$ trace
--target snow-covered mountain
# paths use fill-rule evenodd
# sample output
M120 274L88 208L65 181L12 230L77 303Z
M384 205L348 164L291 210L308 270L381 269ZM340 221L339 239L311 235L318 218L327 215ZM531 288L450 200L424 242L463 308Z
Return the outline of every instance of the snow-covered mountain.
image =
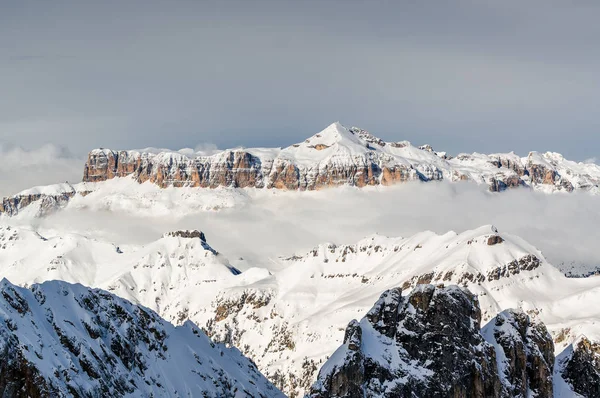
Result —
M554 345L546 326L537 319L519 310L507 309L480 330L481 314L477 297L467 290L454 286L420 285L404 297L398 287L385 292L360 322L353 320L347 325L343 343L320 369L317 380L311 389L310 398L357 397L487 397L526 398L596 397L600 386L597 376L600 369L596 358L597 348L584 338L573 352L572 346L564 352L562 360L555 364Z
M514 187L527 187L544 192L570 192L574 191L599 192L600 166L588 163L579 163L567 160L561 154L531 152L523 158L513 153L483 154L462 154L452 157L443 152L436 152L428 145L416 147L406 141L386 142L359 128L347 128L336 122L304 141L285 148L241 148L226 150L209 156L188 151L173 151L152 149L123 151L96 149L90 152L84 168L83 183L73 184L66 183L26 190L11 197L4 198L0 204L0 214L14 215L33 203L38 204L34 213L41 214L60 207L74 199L85 206L84 196L102 190L101 197L116 189L126 196L132 184L115 184L105 187L105 182L121 176L140 183L148 181L160 187L187 187L279 189L292 190L313 190L343 185L360 187L381 185L386 186L408 181L471 181L488 186L491 191L500 191ZM208 200L202 198L194 205L199 209L213 209L229 205L245 193L231 189L214 195ZM188 194L179 193L183 200Z
M0 393L4 397L28 396L50 397L215 397L284 397L257 369L255 365L236 349L213 343L196 325L189 321L176 327L160 318L156 313L103 291L57 281L34 284L28 289L17 287L4 278L0 283Z
M241 273L227 260L226 255L213 249L200 232L182 231L168 234L145 246L121 245L72 234L54 236L25 228L7 227L0 228L0 273L21 286L52 279L60 279L106 289L122 297L145 305L170 321L179 324L188 319L199 325L215 340L232 344L257 363L258 368L279 388L292 396L300 396L310 388L319 368L342 342L342 332L350 320L362 317L385 289L400 287L407 292L421 283L467 286L479 299L483 325L508 308L515 308L536 316L546 324L555 341L557 355L584 338L592 342L600 342L600 310L587 304L600 299L600 278L568 278L546 261L541 252L518 237L498 232L490 225L475 230L441 235L426 231L407 238L392 238L374 235L350 245L322 244L305 254L281 257L278 261L247 264Z

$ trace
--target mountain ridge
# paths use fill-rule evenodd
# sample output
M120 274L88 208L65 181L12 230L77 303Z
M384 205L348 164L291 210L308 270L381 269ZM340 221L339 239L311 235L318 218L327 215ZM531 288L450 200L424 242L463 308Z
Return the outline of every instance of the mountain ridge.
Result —
M387 142L360 128L347 128L336 122L302 142L283 148L234 148L210 154L156 149L118 151L101 148L90 151L84 166L82 184L58 184L26 190L0 200L0 215L16 215L34 202L40 203L39 216L64 206L75 197L83 197L99 189L98 185L113 179L128 177L139 183L149 182L159 187L246 188L308 191L341 186L365 187L370 186L387 186L410 181L428 182L433 181L470 181L487 186L490 191L499 192L512 188L525 187L546 193L579 191L600 194L600 165L573 162L554 152L531 152L523 158L512 152L486 155L477 153L451 156L444 152L437 152L429 145L415 147L407 141Z
M225 254L209 246L207 237L198 231L175 231L141 247L102 241L74 235L57 236L11 227L0 228L0 271L22 286L51 279L63 279L105 289L133 302L138 302L157 312L168 321L179 325L188 319L201 326L213 340L237 346L243 354L253 359L259 368L280 390L297 397L310 388L316 371L341 342L340 328L344 328L350 320L367 311L383 290L398 287L408 291L424 284L456 284L467 287L479 298L482 320L489 321L505 308L519 308L530 314L538 313L551 332L559 352L584 335L592 342L600 341L599 316L594 307L583 304L597 299L600 288L600 278L568 278L546 261L542 253L524 240L487 225L473 230L440 234L425 232L402 238L372 235L353 244L322 244L307 252L256 263L244 264L239 275L230 266Z
M0 390L3 396L109 397L148 397L152 396L179 397L269 397L285 397L259 373L254 364L236 349L213 343L196 325L189 321L175 327L150 310L103 291L60 281L53 281L32 285L29 289L15 286L5 278L0 281L0 355L2 362L0 369Z

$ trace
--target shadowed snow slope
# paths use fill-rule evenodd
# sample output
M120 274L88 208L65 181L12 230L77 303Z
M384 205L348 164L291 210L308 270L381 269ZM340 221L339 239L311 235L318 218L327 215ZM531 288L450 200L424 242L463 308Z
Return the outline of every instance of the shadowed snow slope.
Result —
M282 393L264 378L252 363L236 349L213 343L196 325L189 321L176 327L160 318L156 313L126 301L104 291L57 281L35 284L29 289L16 287L4 278L0 283L0 354L3 363L0 369L0 389L3 396L102 397L144 397L153 396L176 397L283 397Z
M375 234L351 245L322 244L305 254L277 259L274 263L246 264L241 273L196 234L184 233L167 236L145 246L124 245L120 246L79 235L45 236L24 228L5 227L0 230L0 272L20 285L52 279L61 279L107 289L118 295L151 308L170 321L180 323L189 319L202 326L213 339L233 344L256 362L260 370L285 392L299 394L311 387L317 367L341 344L341 332L351 320L364 314L383 291L397 286L407 291L420 284L456 284L468 287L479 299L484 324L506 308L516 308L538 316L547 326L555 341L558 353L584 334L592 341L600 341L600 309L588 303L600 300L600 278L568 279L549 263L537 249L518 237L496 231L492 226L484 226L475 230L439 235L432 232L424 232L405 238L390 238Z

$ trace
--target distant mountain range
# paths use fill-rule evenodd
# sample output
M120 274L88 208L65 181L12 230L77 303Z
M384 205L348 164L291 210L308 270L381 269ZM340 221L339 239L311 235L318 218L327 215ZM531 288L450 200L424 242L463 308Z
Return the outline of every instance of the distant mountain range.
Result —
M210 156L182 151L178 152L154 149L121 151L106 149L96 149L90 152L84 168L83 184L61 184L28 190L3 199L0 205L0 214L14 215L32 203L39 201L45 210L64 205L75 196L84 196L99 188L96 183L120 177L129 177L140 183L148 181L162 187L196 187L213 188L220 187L299 190L315 190L343 185L359 187L382 185L386 186L409 181L471 181L486 185L495 192L517 187L526 187L545 192L563 192L584 191L596 194L600 192L600 167L596 164L568 161L561 154L531 152L523 158L513 153L485 154L460 154L453 157L444 152L437 152L428 145L416 147L406 141L386 142L359 128L347 128L336 122L302 142L285 148L241 148L226 150Z

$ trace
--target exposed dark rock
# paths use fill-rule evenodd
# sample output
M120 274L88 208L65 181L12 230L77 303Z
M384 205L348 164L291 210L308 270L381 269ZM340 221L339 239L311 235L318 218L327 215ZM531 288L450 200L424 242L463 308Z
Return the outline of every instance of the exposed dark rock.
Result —
M493 235L489 237L486 244L490 246L502 243L504 240L501 236L497 235Z
M543 323L534 321L526 314L518 310L506 310L500 314L483 329L483 333L489 341L498 345L501 352L497 352L498 359L503 363L500 373L504 388L504 397L527 398L530 393L539 398L553 398L553 390L554 344L551 336Z
M584 336L573 348L573 352L564 365L562 373L563 378L570 383L575 392L589 398L600 397L600 343L593 342Z
M16 216L21 210L35 202L40 201L40 206L37 213L37 216L42 216L50 213L66 205L69 200L75 195L75 190L54 195L38 194L31 194L17 195L10 197L6 197L0 200L0 215L5 214L9 216Z
M529 271L533 270L537 268L541 265L541 261L534 255L529 254L523 257L518 260L514 260L503 266L494 269L488 272L487 277L488 281L496 280L518 274L524 271Z
M174 237L188 238L191 239L197 238L204 242L206 242L206 238L203 232L196 230L180 230L178 231L174 231L166 233L165 236Z
M354 321L349 324L345 334L344 345L336 351L320 372L317 381L312 388L310 396L314 398L379 396L386 397L501 397L500 379L496 371L496 359L493 347L485 342L479 331L481 315L476 297L467 291L454 286L445 288L428 285L419 285L408 297L403 298L397 288L385 292L361 322ZM367 340L369 348L363 348Z

